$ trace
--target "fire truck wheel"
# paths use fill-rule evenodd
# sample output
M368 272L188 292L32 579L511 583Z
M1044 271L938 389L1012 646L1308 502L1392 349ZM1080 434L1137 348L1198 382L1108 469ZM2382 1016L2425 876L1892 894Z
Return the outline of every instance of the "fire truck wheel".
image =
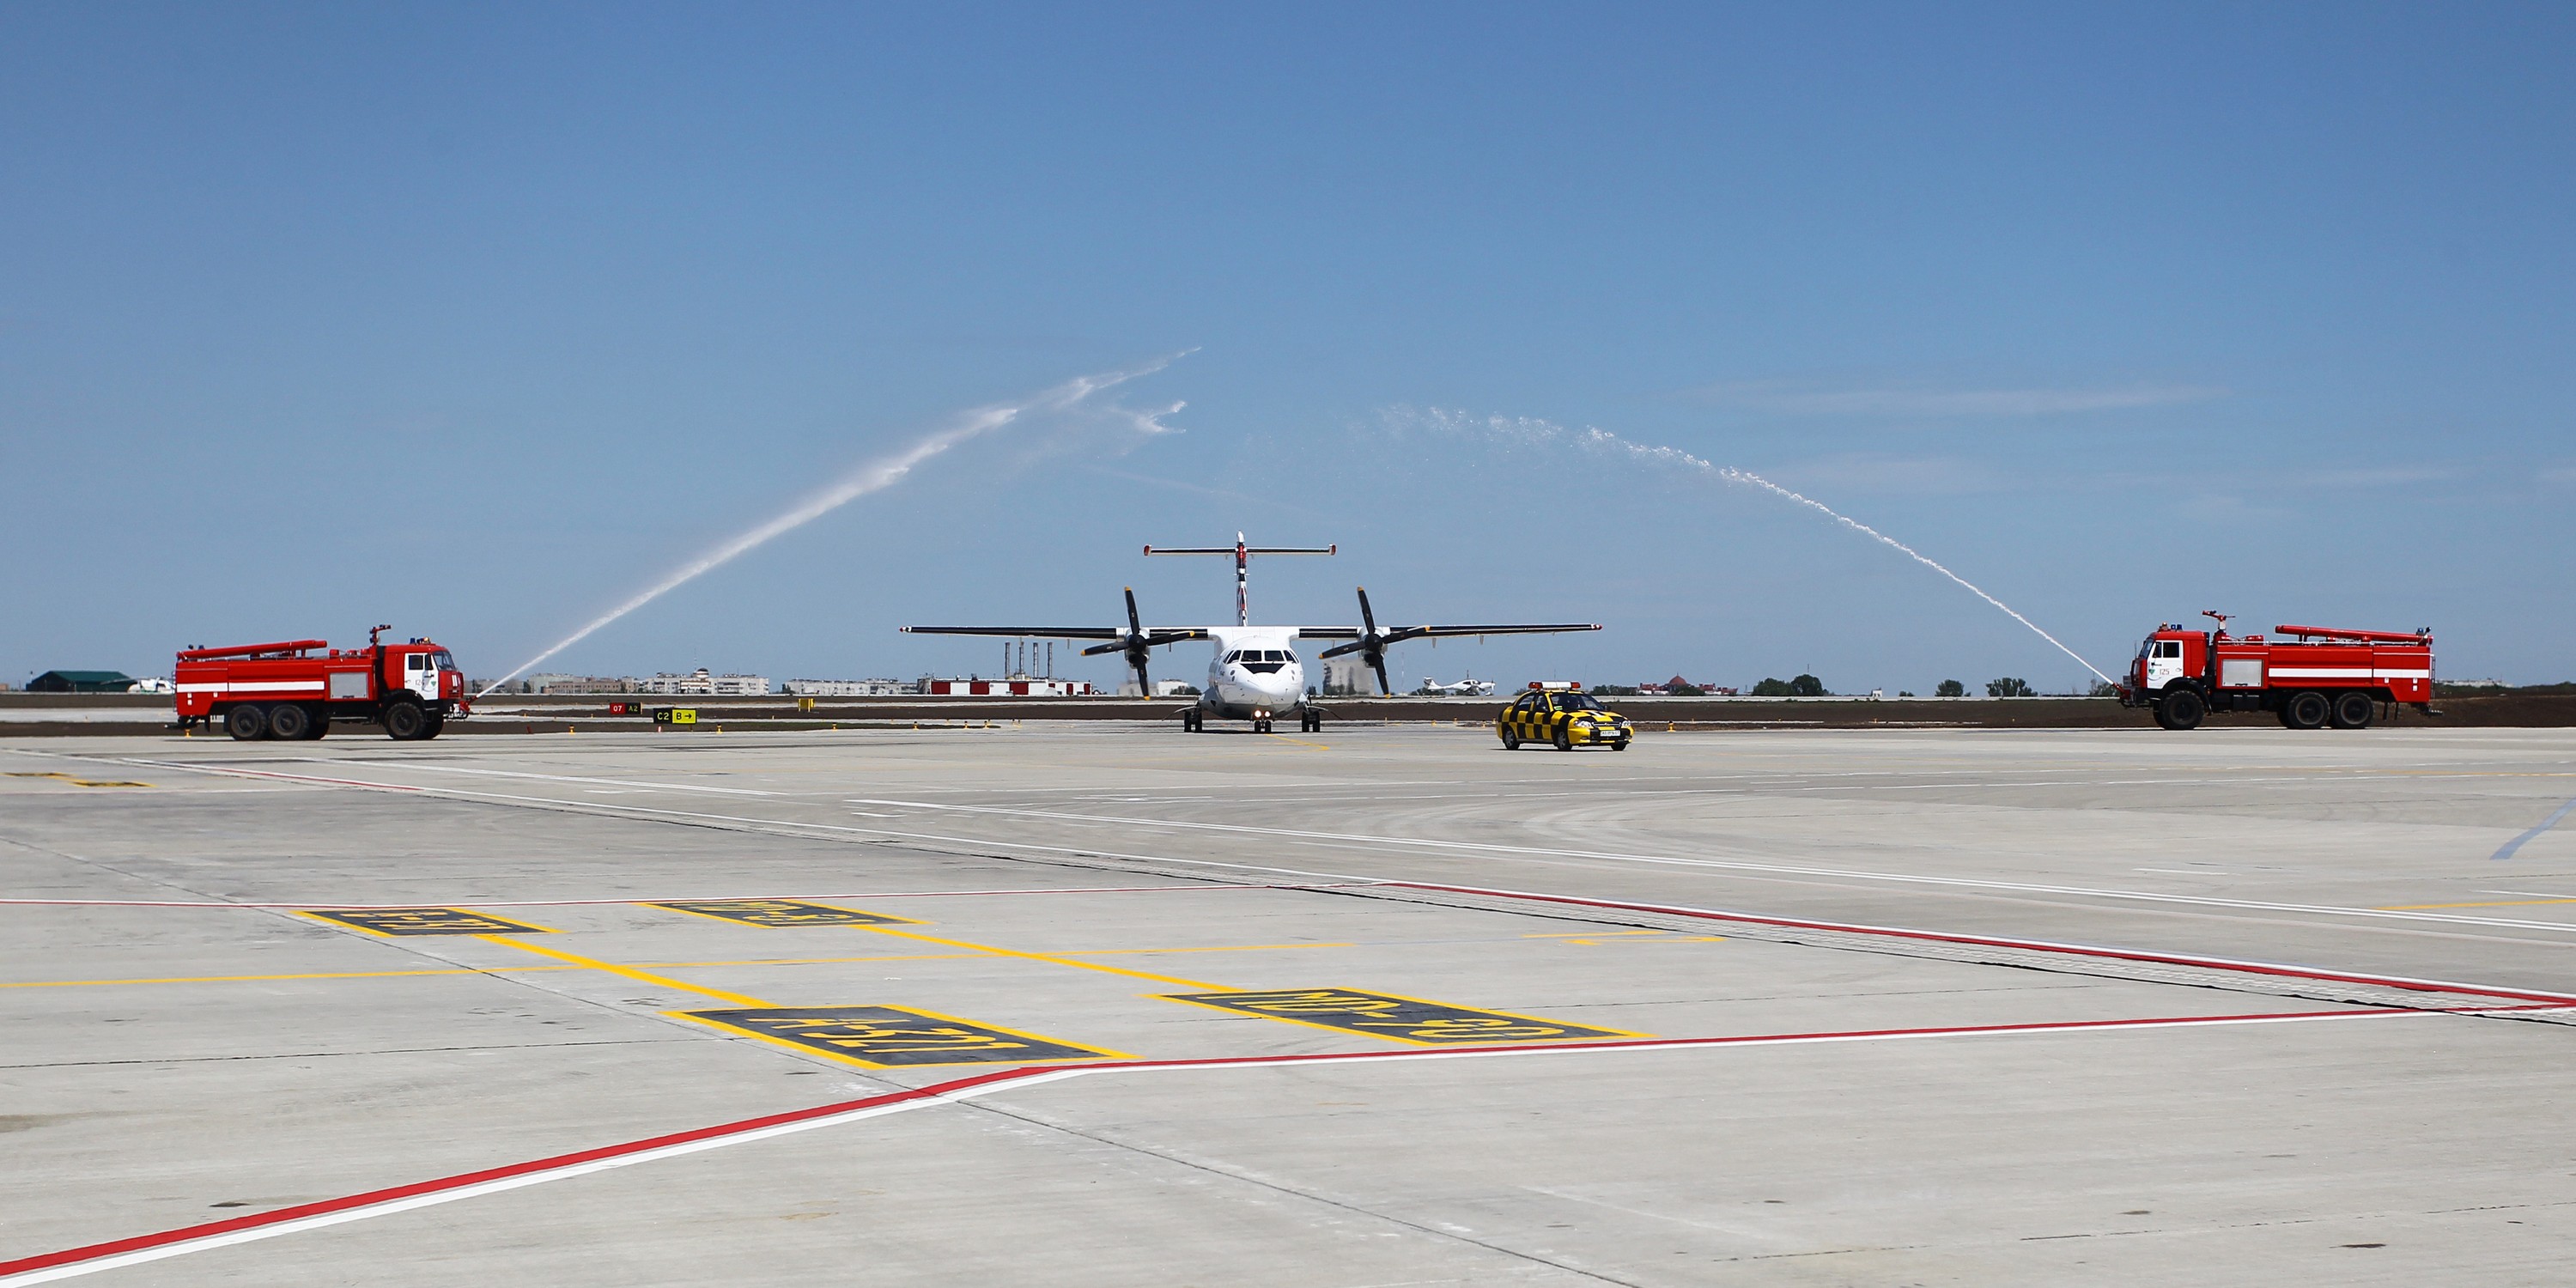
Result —
M2375 704L2370 694L2359 691L2347 691L2335 697L2332 710L2332 725L2338 729L2360 729L2369 727L2375 715Z
M264 737L268 728L267 710L257 704L243 704L232 707L223 720L226 731L235 740L249 741Z
M2154 713L2158 724L2165 729L2181 731L2195 728L2201 723L2206 711L2205 704L2197 692L2178 688L2167 693L2155 704Z
M443 731L445 716L433 713L427 716L421 736L423 740L437 738Z
M2313 731L2326 725L2331 715L2330 703L2324 694L2316 691L2301 691L2288 696L2282 708L2282 721L2288 728Z
M389 737L395 740L414 740L422 737L428 719L422 708L416 703L406 699L395 701L386 707L382 716L382 723Z
M275 739L292 741L303 740L310 734L311 715L299 703L277 703L269 712L269 735Z

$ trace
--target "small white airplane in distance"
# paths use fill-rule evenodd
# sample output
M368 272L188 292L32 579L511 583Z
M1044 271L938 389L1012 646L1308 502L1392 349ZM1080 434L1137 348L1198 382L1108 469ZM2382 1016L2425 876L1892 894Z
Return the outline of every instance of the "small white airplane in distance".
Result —
M1491 696L1495 690L1495 682L1475 680L1471 675L1456 682L1444 684L1429 676L1424 677L1420 693L1450 696Z
M1305 697L1305 672L1294 646L1299 639L1350 641L1319 652L1319 660L1357 653L1375 670L1381 692L1391 692L1385 662L1385 648L1402 641L1425 638L1597 631L1602 625L1582 623L1377 626L1365 588L1359 588L1360 626L1252 626L1248 619L1248 561L1255 555L1334 555L1338 546L1315 548L1250 547L1240 532L1233 547L1183 548L1143 547L1146 555L1233 555L1236 567L1238 619L1231 626L1146 627L1140 619L1132 586L1126 590L1127 625L1120 627L1017 627L905 626L906 633L1054 638L1106 641L1083 649L1084 656L1120 653L1135 673L1140 694L1152 695L1147 666L1153 648L1193 640L1210 640L1215 646L1205 685L1195 704L1182 713L1184 731L1201 732L1208 717L1249 720L1255 732L1268 733L1277 714L1294 711L1304 732L1320 730L1326 712Z

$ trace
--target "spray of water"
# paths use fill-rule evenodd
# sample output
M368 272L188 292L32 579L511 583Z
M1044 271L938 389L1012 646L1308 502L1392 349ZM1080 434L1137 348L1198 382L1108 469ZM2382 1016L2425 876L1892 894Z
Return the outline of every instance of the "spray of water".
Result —
M1679 449L1633 442L1604 430L1589 427L1577 436L1548 421L1525 418L1490 417L1481 420L1435 407L1420 413L1398 408L1394 417L1419 420L1445 432L1472 431L1529 446L1570 445L1581 450L1656 468L1693 473L1736 484L1756 487L1814 510L1921 563L2011 617L2106 682L2112 678L2028 618L1947 567L1907 545L1820 502L1745 470L1719 465Z
M612 623L682 585L857 498L880 491L901 481L917 466L969 440L996 431L1032 413L1068 412L1099 392L1158 371L1185 355L1187 350L1130 369L1079 377L1021 401L974 408L895 454L869 462L786 511L718 545L671 572L505 674L475 696L482 697ZM1146 412L1114 407L1107 410L1143 433L1171 432L1158 419L1181 409L1177 402L1166 410Z

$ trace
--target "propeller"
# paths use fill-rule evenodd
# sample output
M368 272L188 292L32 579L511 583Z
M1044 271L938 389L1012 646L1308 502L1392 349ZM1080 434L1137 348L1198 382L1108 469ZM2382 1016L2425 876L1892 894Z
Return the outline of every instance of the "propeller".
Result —
M1132 586L1125 590L1128 627L1119 640L1082 649L1082 656L1123 653L1128 664L1135 671L1140 695L1149 699L1153 696L1147 668L1151 648L1157 644L1172 642L1148 634L1143 630Z
M1373 669L1380 684L1381 694L1392 694L1385 658L1385 649L1390 645L1427 634L1427 627L1403 627L1381 632L1375 624L1372 609L1364 587L1359 587L1358 600L1364 628L1356 640L1321 652L1318 660L1356 653L1361 654Z

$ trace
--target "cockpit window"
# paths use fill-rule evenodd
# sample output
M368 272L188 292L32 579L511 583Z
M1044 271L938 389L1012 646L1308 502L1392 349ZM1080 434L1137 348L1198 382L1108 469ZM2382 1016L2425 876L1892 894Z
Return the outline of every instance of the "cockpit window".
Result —
M1241 656L1241 650L1229 651L1222 660L1224 664L1232 664L1240 660Z

